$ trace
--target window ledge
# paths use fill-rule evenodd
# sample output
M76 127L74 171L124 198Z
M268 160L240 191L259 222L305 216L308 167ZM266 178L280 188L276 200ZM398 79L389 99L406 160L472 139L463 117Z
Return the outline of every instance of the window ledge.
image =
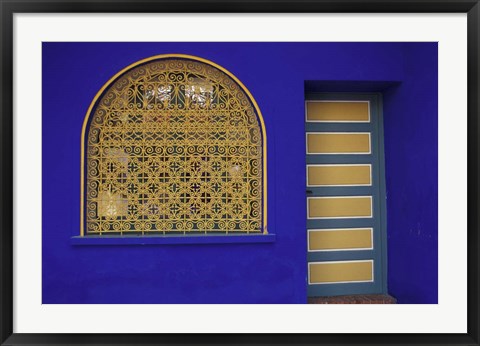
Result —
M183 236L175 235L165 235L131 236L77 236L71 237L71 244L74 245L156 245L179 244L219 244L242 243L274 243L276 238L275 234L235 235L210 235L187 235Z

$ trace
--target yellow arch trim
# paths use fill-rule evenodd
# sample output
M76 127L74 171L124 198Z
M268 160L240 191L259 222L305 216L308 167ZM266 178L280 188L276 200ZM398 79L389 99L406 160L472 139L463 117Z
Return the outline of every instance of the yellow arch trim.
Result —
M146 58L129 65L117 73L107 81L97 93L93 99L88 109L83 123L81 135L81 176L80 231L81 236L85 236L84 223L84 195L85 191L84 182L85 154L84 146L85 144L85 136L88 122L92 111L96 103L104 91L113 84L114 81L123 74L137 66L150 61L169 58L178 58L189 59L201 62L216 68L222 71L235 81L247 95L252 103L257 113L261 128L263 140L262 142L263 150L263 231L264 235L268 233L267 228L267 146L266 130L264 120L261 112L255 99L246 86L234 75L229 71L221 66L209 60L197 56L182 54L163 54Z

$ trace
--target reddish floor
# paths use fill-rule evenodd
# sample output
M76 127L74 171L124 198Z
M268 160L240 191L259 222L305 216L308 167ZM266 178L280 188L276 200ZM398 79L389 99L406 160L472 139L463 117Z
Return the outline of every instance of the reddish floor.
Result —
M375 294L371 295L350 295L342 296L320 297L308 297L308 304L396 304L396 299L388 295Z

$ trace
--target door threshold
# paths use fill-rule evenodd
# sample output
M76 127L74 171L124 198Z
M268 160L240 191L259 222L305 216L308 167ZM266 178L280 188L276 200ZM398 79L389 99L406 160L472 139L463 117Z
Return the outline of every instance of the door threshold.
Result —
M308 297L308 304L396 304L396 299L388 294L362 294L360 295L352 295L334 296L312 297Z

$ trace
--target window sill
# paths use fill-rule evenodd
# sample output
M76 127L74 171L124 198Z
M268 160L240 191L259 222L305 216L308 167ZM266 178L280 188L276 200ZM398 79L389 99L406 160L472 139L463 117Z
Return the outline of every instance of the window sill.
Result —
M247 235L243 234L241 235L184 235L186 236L171 235L125 236L77 236L71 237L71 245L144 245L195 244L220 244L243 243L274 243L276 238L275 234L263 234Z

